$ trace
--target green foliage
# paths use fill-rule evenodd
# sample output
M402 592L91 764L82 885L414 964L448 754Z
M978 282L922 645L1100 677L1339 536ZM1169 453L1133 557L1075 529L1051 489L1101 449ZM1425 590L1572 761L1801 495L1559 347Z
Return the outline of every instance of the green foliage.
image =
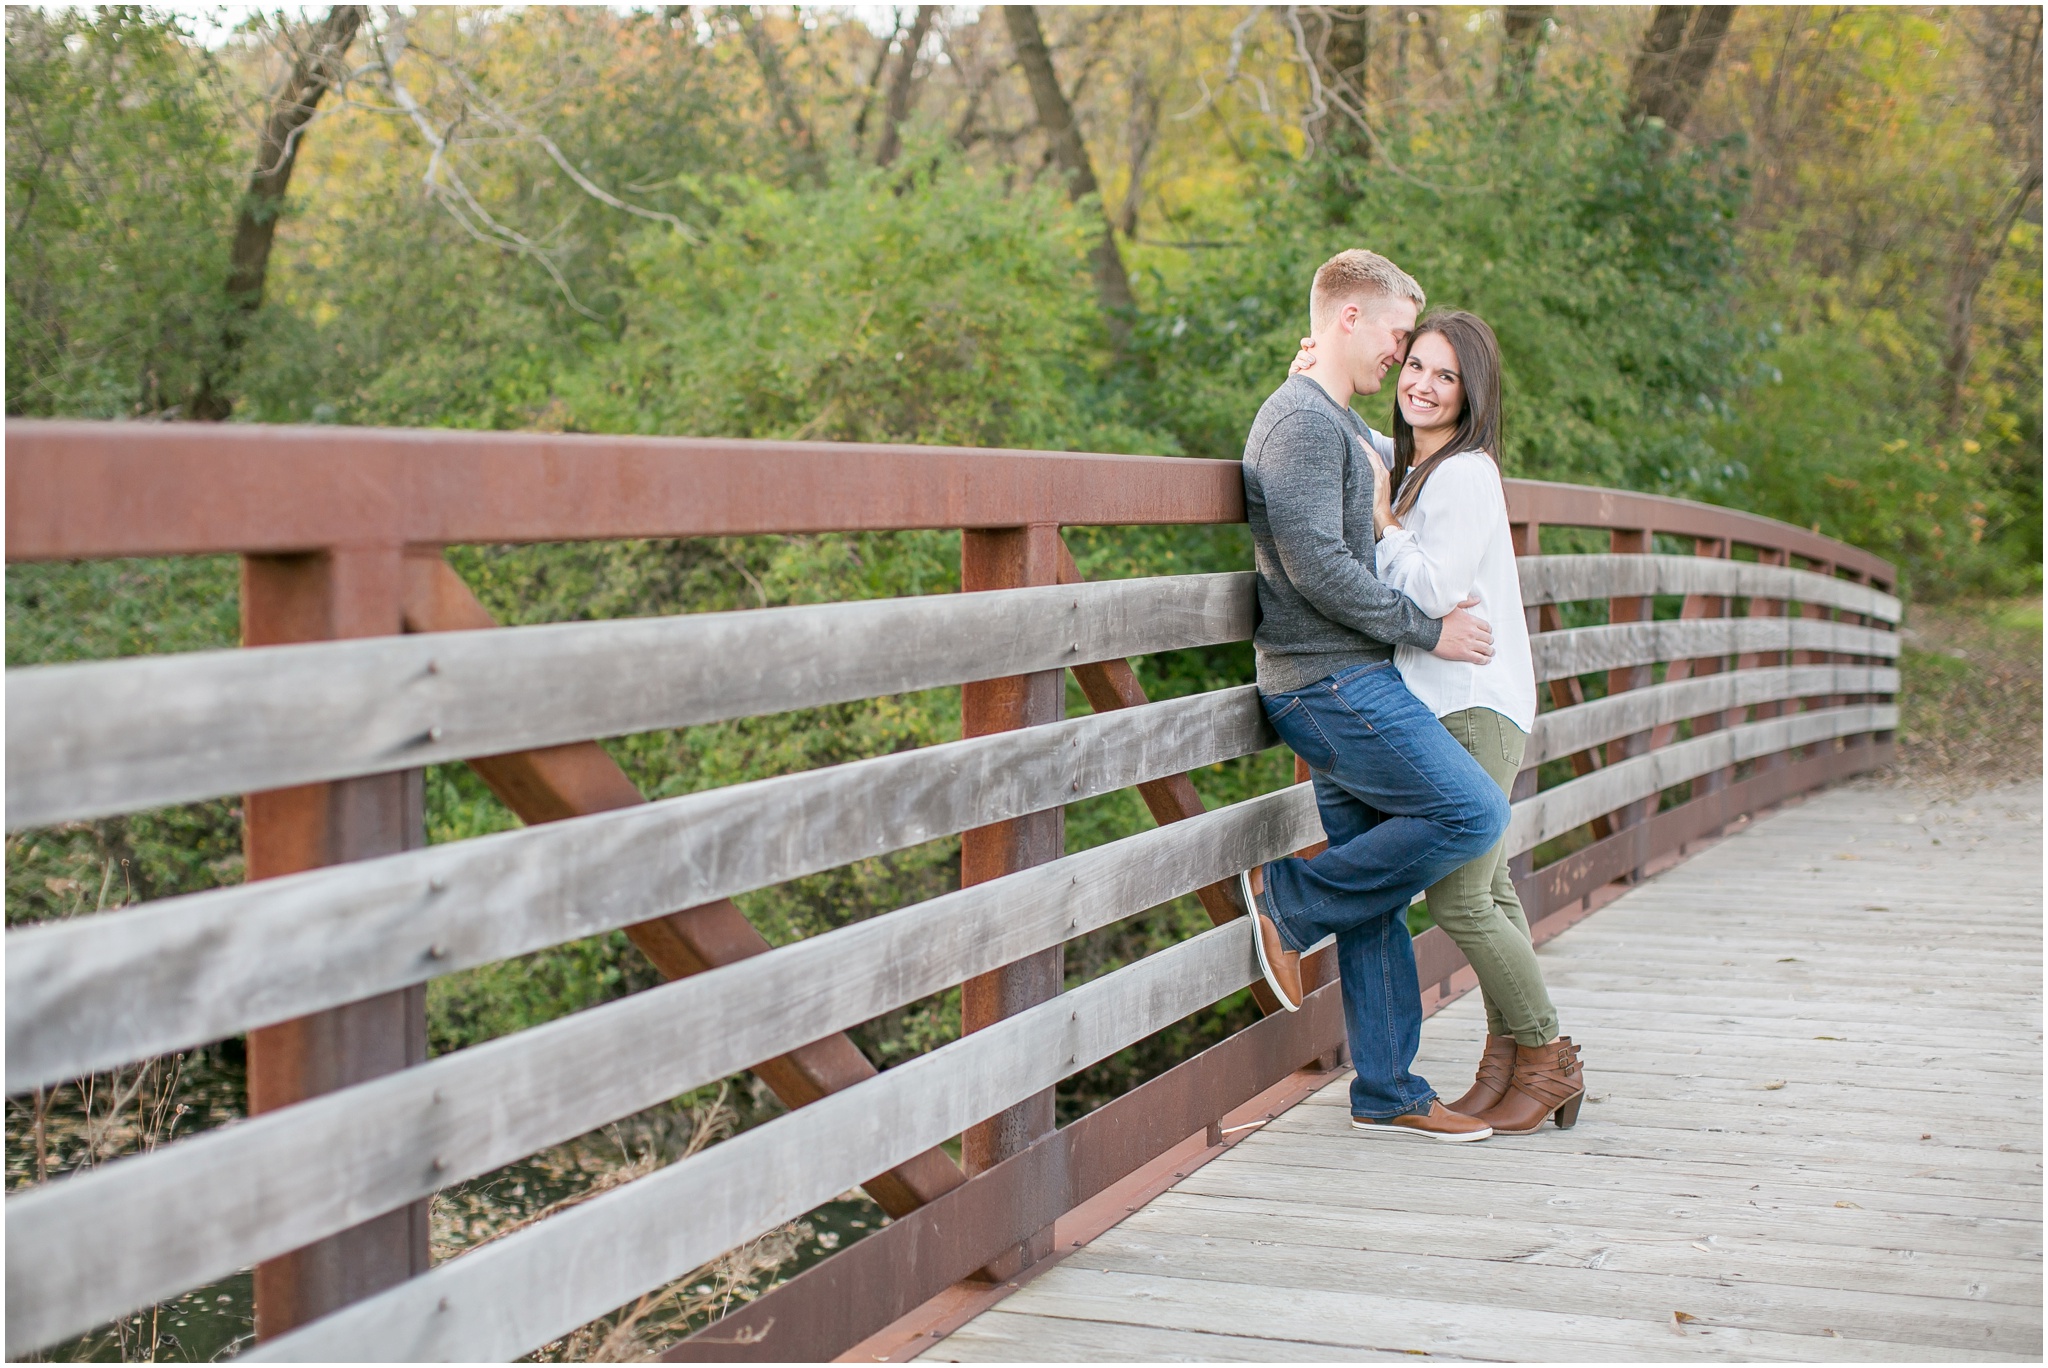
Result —
M1504 348L1507 468L1517 475L1608 484L1665 484L1673 467L1707 456L1701 437L1737 352L1725 302L1732 259L1731 228L1743 181L1721 149L1664 157L1651 134L1620 130L1598 83L1467 108L1387 137L1400 175L1328 160L1274 164L1266 193L1235 216L1241 247L1212 253L1159 286L1145 335L1157 376L1152 409L1192 453L1236 456L1249 414L1282 377L1305 326L1307 283L1320 262L1344 247L1367 246L1394 259L1423 282L1433 303L1473 309L1491 322ZM1391 389L1364 404L1369 420L1388 426Z
M633 251L633 304L623 341L563 384L572 424L587 430L1156 452L1158 439L1122 420L1102 396L1096 363L1102 329L1086 277L1091 221L1047 186L1002 196L987 174L935 152L908 177L852 167L825 190L786 190L753 181L717 186L720 218L701 246L672 233L648 233Z
M225 315L226 243L240 189L234 170L236 133L221 97L213 64L168 18L125 6L84 13L15 6L6 13L7 405L9 414L122 417L171 409L190 395L203 369L218 362Z

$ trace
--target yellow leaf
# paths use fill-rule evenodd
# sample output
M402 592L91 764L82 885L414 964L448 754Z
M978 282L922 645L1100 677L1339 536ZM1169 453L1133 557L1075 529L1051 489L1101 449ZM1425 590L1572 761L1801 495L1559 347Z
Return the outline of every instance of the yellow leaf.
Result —
M1674 1321L1681 1324L1693 1324L1698 1323L1698 1317L1682 1311L1673 1311L1673 1317Z
M1838 1208L1855 1209L1862 1209L1859 1204L1850 1201L1842 1200L1838 1200L1833 1205Z
M1787 1086L1787 1080L1772 1080L1762 1085L1762 1090L1780 1090Z

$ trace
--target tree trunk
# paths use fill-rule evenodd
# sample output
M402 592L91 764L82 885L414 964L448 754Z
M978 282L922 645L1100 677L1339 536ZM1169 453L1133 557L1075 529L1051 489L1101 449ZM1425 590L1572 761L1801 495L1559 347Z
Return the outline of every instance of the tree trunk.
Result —
M277 221L282 212L303 130L327 91L347 73L342 61L367 12L363 6L336 6L309 31L284 82L272 98L261 132L256 163L237 217L226 290L231 307L222 335L222 356L219 368L205 371L189 404L190 416L203 421L222 421L230 415L234 401L222 391L230 383L245 335L247 321L261 306Z
M1555 11L1555 5L1509 5L1503 9L1503 37L1500 52L1495 92L1497 98L1528 89L1533 80L1541 46Z
M1099 195L1099 186L1079 132L1072 106L1059 84L1034 6L1004 6L1004 14L1019 62L1025 73L1040 125L1046 135L1053 158L1064 174L1071 201ZM1136 303L1110 225L1105 217L1100 238L1092 254L1095 279L1112 345L1121 354L1129 349Z
M910 30L905 37L890 75L885 105L885 120L876 154L876 164L886 168L900 152L900 126L908 116L912 90L912 81L917 55L940 8L934 5L920 5Z
M803 116L783 71L780 54L772 38L746 6L734 6L731 12L756 60L783 135L794 151L797 172L821 188L826 184L825 167L810 126Z
M1651 25L1643 38L1632 69L1629 88L1628 118L1631 123L1648 118L1658 119L1672 135L1681 132L1714 64L1736 6L1658 6Z
M1327 25L1319 63L1326 104L1343 104L1363 118L1369 93L1369 65L1372 34L1370 9L1361 6L1333 7L1323 11ZM1352 119L1340 109L1333 108L1309 128L1314 143L1340 155L1369 159L1372 145Z

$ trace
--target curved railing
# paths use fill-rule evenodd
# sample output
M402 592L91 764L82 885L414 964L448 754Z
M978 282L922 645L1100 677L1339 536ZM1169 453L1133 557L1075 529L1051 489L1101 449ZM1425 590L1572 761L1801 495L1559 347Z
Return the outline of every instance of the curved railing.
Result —
M7 1091L13 1093L247 1032L252 1119L8 1198L8 1352L27 1351L256 1263L261 1358L514 1358L861 1184L895 1222L672 1350L671 1358L829 1358L975 1269L1015 1270L1046 1254L1053 1220L1343 1042L1333 967L1313 960L1307 1009L1273 1016L1058 1131L1049 1090L1072 1074L1258 978L1229 879L1321 838L1311 793L1299 785L1206 813L1185 773L1277 744L1250 686L1149 704L1125 658L1247 639L1256 621L1249 573L1079 583L1060 526L1242 521L1234 463L1051 453L438 432L10 422L7 547L10 560L241 553L246 649L9 671L6 782L11 830L245 792L249 883L7 934ZM1533 734L1508 837L1525 906L1538 924L1746 814L1889 757L1899 608L1886 562L1804 530L1719 508L1610 490L1508 482L1544 710ZM497 628L440 554L449 543L961 527L963 594L559 626ZM751 1066L791 1112L430 1270L421 1211L430 1194ZM962 741L649 804L591 739L957 684L964 687ZM426 1063L420 990L430 978L623 927L672 983ZM959 891L772 950L731 897L957 832L963 834ZM1216 928L1063 994L1058 956L1065 941L1193 891ZM529 827L420 849L419 766L466 760ZM880 1074L842 1032L963 983L963 1038ZM1135 784L1161 827L1065 856L1062 805ZM1421 980L1440 1001L1464 961L1437 930L1417 941ZM1606 533L1601 554L1541 554L1544 527ZM1099 711L1064 719L1064 670ZM964 1133L965 1172L941 1146Z

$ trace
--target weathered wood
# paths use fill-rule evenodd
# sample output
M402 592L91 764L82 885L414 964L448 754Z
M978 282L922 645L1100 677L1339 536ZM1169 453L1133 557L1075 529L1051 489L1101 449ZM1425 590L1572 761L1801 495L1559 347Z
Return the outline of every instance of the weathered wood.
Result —
M1893 705L1865 704L1782 717L1715 732L1607 766L1515 804L1506 840L1511 853L1530 849L1633 800L1647 797L1695 776L1746 759L1784 751L1790 747L1896 726L1898 709Z
M1319 828L1311 793L1293 787L960 891L444 1057L402 1073L21 1194L6 1203L8 1241L39 1256L7 1263L10 1349L42 1344L561 1141L986 971L1300 847ZM850 1137L888 1131L859 1103L844 1134L825 1129L806 1158L851 1156L859 1172L833 1180L827 1198L1065 1076L1058 1072L938 1131L921 1144L870 1166ZM844 1116L843 1102L903 1073L908 1064L791 1114ZM995 1036L1029 1013L968 1037ZM760 1170L778 1181L802 1164ZM602 1310L644 1289L624 1287ZM116 1219L123 1238L103 1238Z
M1584 1048L1590 1095L1577 1127L1459 1147L1362 1141L1349 1130L1345 1079L1286 1113L1000 1304L1002 1339L1054 1360L1077 1321L1115 1328L1120 1355L1139 1361L1177 1352L1192 1331L1233 1335L1240 1359L1289 1358L1304 1342L1515 1360L1741 1358L2033 1361L2041 1351L2039 794L2031 785L1947 804L1895 788L1859 785L1792 805L1646 881L1538 952L1565 1030ZM1427 1022L1416 1070L1447 1091L1464 1085L1485 1028L1476 993ZM929 1360L982 1357L984 1316L924 1355Z
M1525 605L1606 599L1618 595L1697 595L1791 600L1866 614L1890 623L1900 620L1900 599L1855 581L1809 571L1715 557L1645 554L1523 556L1517 560Z
M1539 633L1531 642L1538 683L1674 659L1805 650L1824 650L1849 655L1894 659L1901 649L1898 633L1841 623L1773 616L1621 623Z
M313 873L161 900L123 911L9 932L6 940L7 1088L15 1092L393 989L905 847L996 819L1039 810L1265 748L1274 740L1250 686L1033 728L1030 733L978 738L730 787Z
M268 1360L512 1358L643 1292L660 1286L746 1239L829 1199L862 1174L896 1162L1249 983L1256 974L1248 924L1241 920L1206 932L895 1068L873 1080L757 1128L448 1263L407 1285L264 1347L256 1357ZM1196 824L1184 823L1149 834L1166 836Z
M470 760L471 768L501 801L530 826L643 804L646 798L600 743L589 741ZM768 951L772 946L728 897L627 926L626 935L666 978L681 978ZM841 1032L807 1043L785 1055L755 1063L753 1072L785 1105L795 1108L874 1076L876 1068L852 1039ZM404 604L405 629L423 633L493 629L500 625L436 549L408 551ZM965 1179L954 1158L937 1148L863 1182L862 1187L891 1217L903 1215L957 1186Z
M1819 692L1893 694L1899 689L1899 673L1895 668L1846 665L1784 667L1715 674L1677 680L1543 713L1538 717L1523 762L1526 769L1644 729L1769 700L1801 697Z
M244 792L828 704L1249 637L1256 617L1252 574L1238 572L602 622L562 624L9 670L6 762L9 830Z

